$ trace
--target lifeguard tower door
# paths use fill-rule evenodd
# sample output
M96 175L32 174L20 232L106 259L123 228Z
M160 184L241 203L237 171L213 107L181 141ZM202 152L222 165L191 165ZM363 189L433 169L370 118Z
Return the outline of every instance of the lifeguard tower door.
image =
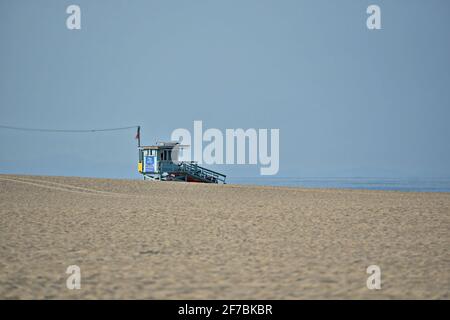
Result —
M152 174L157 173L159 172L158 167L158 161L157 150L141 150L141 154L140 156L142 163L142 173L147 174Z

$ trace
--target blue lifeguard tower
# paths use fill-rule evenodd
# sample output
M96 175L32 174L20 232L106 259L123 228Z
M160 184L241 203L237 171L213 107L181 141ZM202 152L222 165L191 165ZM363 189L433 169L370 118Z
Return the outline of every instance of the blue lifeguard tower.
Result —
M210 170L200 166L194 161L179 161L179 155L187 146L180 145L178 142L160 142L155 145L149 146L138 146L139 154L138 170L143 176L143 180L174 181L180 181L206 183L221 183L225 184L226 175Z

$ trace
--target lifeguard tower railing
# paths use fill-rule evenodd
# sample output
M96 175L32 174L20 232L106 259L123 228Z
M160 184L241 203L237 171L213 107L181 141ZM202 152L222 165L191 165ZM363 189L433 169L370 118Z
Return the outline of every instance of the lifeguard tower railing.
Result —
M217 183L221 182L225 184L226 175L217 172L200 166L195 162L188 162L184 161L176 163L169 161L160 161L159 166L159 172L165 172L180 173L184 175L187 175L203 182L213 183Z
M210 170L200 166L198 166L198 164L194 162L181 162L180 167L181 171L182 171L200 179L216 183L221 182L225 184L226 175Z

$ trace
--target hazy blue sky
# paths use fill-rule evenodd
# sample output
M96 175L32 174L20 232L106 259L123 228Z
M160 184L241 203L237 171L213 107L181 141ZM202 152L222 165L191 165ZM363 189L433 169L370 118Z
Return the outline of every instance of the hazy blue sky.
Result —
M87 129L141 124L144 144L168 139L173 129L184 127L192 130L193 120L203 120L204 128L280 128L280 176L450 177L450 1L446 0L370 0L306 0L124 1L32 1L0 0L0 124L48 128ZM90 134L64 134L34 133L0 130L0 172L138 178L136 144L133 131ZM82 30L71 31L66 28L66 7L71 4L79 4L82 11ZM370 31L366 28L366 9L369 4L378 4L382 11L382 30ZM230 176L254 176L260 172L256 166L218 166Z

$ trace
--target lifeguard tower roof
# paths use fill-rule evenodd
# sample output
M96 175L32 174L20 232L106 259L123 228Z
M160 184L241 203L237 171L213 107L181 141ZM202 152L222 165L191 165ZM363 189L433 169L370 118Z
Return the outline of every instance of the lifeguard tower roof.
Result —
M170 149L171 149L178 145L180 147L189 147L186 145L181 145L177 142L170 141L172 142L156 142L156 144L151 146L140 146L140 149L147 150Z

